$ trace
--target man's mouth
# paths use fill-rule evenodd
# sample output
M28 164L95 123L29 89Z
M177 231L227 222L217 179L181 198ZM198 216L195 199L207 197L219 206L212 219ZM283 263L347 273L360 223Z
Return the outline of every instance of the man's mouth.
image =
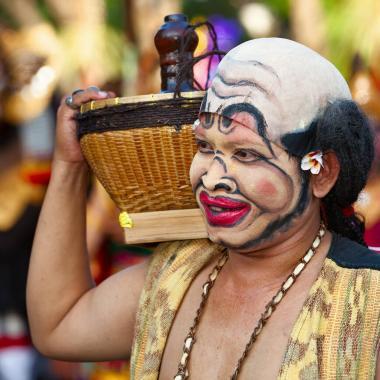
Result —
M241 222L251 209L251 206L245 202L240 201L226 197L221 196L213 197L209 196L205 191L201 191L199 198L202 205L205 211L205 215L209 224L215 226L228 227L233 226Z

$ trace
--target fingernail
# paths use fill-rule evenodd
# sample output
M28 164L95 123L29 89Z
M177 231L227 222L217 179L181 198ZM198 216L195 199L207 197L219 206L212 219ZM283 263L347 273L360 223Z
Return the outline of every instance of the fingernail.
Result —
M104 91L100 91L98 92L99 96L103 97L107 97L108 95L108 93Z

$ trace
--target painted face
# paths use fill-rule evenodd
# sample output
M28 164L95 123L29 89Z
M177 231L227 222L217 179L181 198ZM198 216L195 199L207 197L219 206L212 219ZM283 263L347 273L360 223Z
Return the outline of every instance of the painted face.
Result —
M315 147L307 145L313 140L312 122L324 108L328 102L337 99L351 99L348 85L337 69L327 60L312 50L300 44L290 40L278 38L263 38L245 42L228 52L219 65L215 76L201 106L201 112L216 113L244 124L246 115L245 111L250 107L252 113L256 113L256 117L264 121L258 124L259 134L278 144L294 154L303 155Z
M274 144L266 143L257 132L258 121L249 114L239 116L245 119L245 125L218 115L206 113L200 117L200 123L195 130L198 147L198 152L195 156L190 171L190 177L195 195L205 218L211 240L231 248L250 249L272 237L274 232L286 229L293 218L304 210L308 200L308 185L301 179L298 159L291 158L285 150Z
M245 42L230 51L223 59L202 104L200 112L200 123L195 130L199 150L194 159L190 173L195 194L206 219L210 238L229 247L247 250L271 239L278 233L288 230L296 217L302 215L308 205L309 191L305 173L301 172L299 160L302 156L315 149L315 123L313 122L329 101L351 98L347 83L337 69L329 62L311 49L292 41L278 38L264 38Z

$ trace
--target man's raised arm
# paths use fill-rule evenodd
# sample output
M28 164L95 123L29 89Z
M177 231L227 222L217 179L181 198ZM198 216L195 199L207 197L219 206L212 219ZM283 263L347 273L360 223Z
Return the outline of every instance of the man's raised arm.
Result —
M129 355L132 342L135 315L146 269L145 264L124 271L110 278L99 286L95 287L91 277L86 247L85 226L86 193L88 180L88 169L81 152L76 136L75 111L63 101L58 111L56 146L52 169L52 175L42 209L37 229L31 257L27 288L27 303L29 319L33 341L37 348L46 355L68 360L102 360L124 358ZM108 97L109 94L90 88L74 95L74 107L90 100Z

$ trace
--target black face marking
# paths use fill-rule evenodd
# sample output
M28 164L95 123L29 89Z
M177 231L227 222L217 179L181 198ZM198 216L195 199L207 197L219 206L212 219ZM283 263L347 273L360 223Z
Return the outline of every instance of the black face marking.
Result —
M227 184L223 182L217 182L219 183L215 184L213 191L215 191L219 189L222 189L232 194L232 188ZM199 180L193 189L194 195L198 190L200 188L206 189L204 188L206 188L203 182L203 177L209 173L206 171L200 176ZM223 176L222 179L224 178Z
M207 91L202 101L200 108L200 113L202 112L206 112L207 110L208 94L208 93ZM209 104L208 107L209 109Z
M219 73L215 75L214 80L218 80L225 85L231 87L238 87L249 86L255 88L266 95L269 95L269 93L266 89L256 82L249 80L247 80L229 81L222 76ZM212 86L212 89L215 94L216 92L214 86ZM225 98L224 96L218 95L220 97Z
M219 183L217 183L214 188L214 191L221 189L226 190L224 191L230 192L232 190L230 186L228 184L221 182Z
M219 93L217 91L213 85L211 88L210 86L210 91L212 91L217 98L222 99L230 99L236 97L241 97L241 95L222 95Z
M227 176L222 176L221 179L225 179L231 181L229 182L234 183L235 191L234 190L233 194L237 194L241 195L241 193L239 189L239 187L236 181L233 177Z
M218 150L217 151L216 149L215 154L218 154L224 156L224 153L222 151Z
M277 73L274 69L274 68L270 66L256 60L249 60L246 62L255 66L257 66L271 73L272 74L281 82L279 77Z
M266 133L267 125L264 117L262 113L254 106L248 103L235 103L237 104L232 104L223 109L222 115L230 119L235 114L240 112L244 112L249 114L256 120L257 130L259 134L270 151L273 156L275 156L269 140ZM226 134L229 128L224 128L219 132Z
M285 176L291 179L289 175L284 170L269 159L265 157L262 156L262 158L260 158L268 164L272 166L282 173Z
M312 121L309 126L305 128L305 130L286 133L281 138L281 142L288 152L293 155L298 157L302 157L306 154L319 148L316 145L317 121Z
M212 190L223 189L229 192L229 194L240 195L246 199L256 207L259 211L259 213L256 217L265 213L271 212L270 210L248 196L241 192L239 185L235 178L228 176L222 176L220 180L228 180L229 182L234 184L233 188L229 185L223 182L219 182ZM290 183L293 183L292 178L281 168L267 159L264 161L269 164L279 171ZM196 193L200 187L205 188L203 181L203 177L208 174L208 170L201 175L199 180L197 184L193 188L193 192ZM214 160L216 160L222 164L226 173L228 172L227 166L221 158L215 156ZM306 172L302 171L302 175L304 176ZM254 222L253 220L252 222L247 228ZM234 225L229 226L233 227Z
M226 164L221 157L217 156L215 156L213 160L214 160L220 163L223 168L224 172L227 173L227 168Z
M233 63L237 64L247 66L247 70L249 70L249 67L252 66L257 67L266 71L270 73L274 76L275 76L278 81L281 82L280 77L272 66L268 65L256 60L250 60L242 61L238 59L231 58L230 56L223 57L223 61L230 61L232 66Z
M283 232L289 229L290 226L293 219L298 216L301 215L306 208L309 202L309 175L305 172L300 169L301 183L301 189L296 206L293 209L293 210L284 216L270 223L261 234L261 235L253 239L248 241L241 246L237 246L231 245L221 240L221 244L226 247L232 249L238 249L245 250L250 249L267 240L271 238L275 232Z
M218 130L222 133L226 135L231 133L234 131L235 127L231 127L232 121L234 120L227 118L223 117L225 118L219 118L218 126Z
M215 115L212 113L207 113L209 112L205 113L204 122L202 124L203 128L208 129L209 129L213 126L215 118Z

